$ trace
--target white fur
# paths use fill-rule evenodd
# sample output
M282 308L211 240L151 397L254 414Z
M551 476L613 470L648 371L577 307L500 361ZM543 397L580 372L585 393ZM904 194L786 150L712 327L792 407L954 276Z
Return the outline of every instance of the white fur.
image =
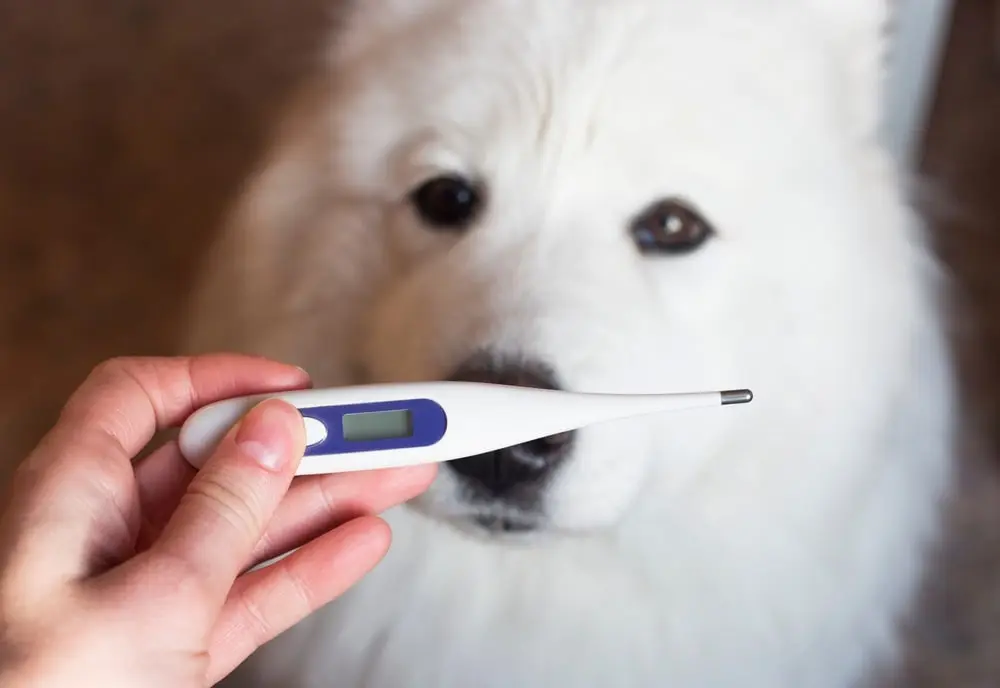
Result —
M480 348L543 360L571 390L628 392L749 387L757 394L751 405L610 424L583 430L577 450L546 493L546 527L529 537L490 538L463 525L475 511L446 469L425 497L385 515L395 532L389 557L354 590L264 648L239 672L240 685L297 688L539 688L558 685L699 688L848 688L894 657L896 626L919 585L951 470L953 391L948 351L938 315L939 274L887 157L875 140L881 17L873 0L369 0L357 3L332 44L326 71L306 87L206 265L190 350L240 349L304 365L318 384L441 378ZM670 194L691 199L718 229L718 238L685 257L641 257L628 237L628 220L654 200ZM405 201L409 189L440 170L474 173L489 185L486 215L464 236L441 235L423 227Z

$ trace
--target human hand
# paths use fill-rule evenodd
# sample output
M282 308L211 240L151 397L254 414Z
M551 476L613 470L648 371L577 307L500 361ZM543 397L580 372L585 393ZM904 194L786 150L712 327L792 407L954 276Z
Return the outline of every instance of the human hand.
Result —
M115 359L99 366L68 401L57 423L15 473L10 503L0 521L0 686L198 687L218 683L255 649L346 590L371 569L388 550L389 527L373 514L418 495L436 474L434 466L292 479L304 451L304 428L298 410L276 399L260 403L229 433L200 472L191 469L172 440L139 462L133 461L158 430L178 426L194 409L222 398L308 387L308 376L299 369L251 357L223 355L188 358ZM245 573L248 568L300 546L296 552L265 568Z

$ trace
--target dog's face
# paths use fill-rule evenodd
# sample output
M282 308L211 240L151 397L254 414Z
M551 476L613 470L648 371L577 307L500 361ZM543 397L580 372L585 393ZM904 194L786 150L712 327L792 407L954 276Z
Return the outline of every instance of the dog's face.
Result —
M797 12L768 14L741 2L725 13L688 2L509 2L425 2L410 17L405 3L379 2L361 13L342 47L332 121L336 192L374 210L369 240L385 247L384 269L365 309L358 356L367 381L470 379L593 392L667 392L752 387L758 396L752 407L680 413L615 422L444 465L434 486L414 505L426 513L483 533L533 531L578 532L608 527L623 518L647 490L664 502L706 471L739 471L741 430L764 410L792 424L811 415L798 401L779 402L813 380L817 367L829 376L849 375L847 348L864 345L841 337L860 328L844 321L877 318L862 304L870 273L894 238L872 234L846 107L837 103L848 94L842 76Z

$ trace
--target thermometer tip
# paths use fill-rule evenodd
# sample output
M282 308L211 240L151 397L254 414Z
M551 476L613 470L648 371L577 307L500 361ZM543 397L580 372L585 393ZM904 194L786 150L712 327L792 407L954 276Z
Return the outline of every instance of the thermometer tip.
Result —
M751 402L753 398L753 394L751 390L747 389L741 390L731 390L720 392L722 405L746 404Z

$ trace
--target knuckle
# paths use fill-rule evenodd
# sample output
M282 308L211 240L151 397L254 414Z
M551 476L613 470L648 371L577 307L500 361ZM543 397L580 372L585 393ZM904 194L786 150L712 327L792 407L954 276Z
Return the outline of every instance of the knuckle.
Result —
M242 625L249 628L252 634L256 632L256 639L259 644L266 642L307 616L319 607L318 600L310 591L305 581L288 566L279 566L260 584L255 586L239 597L240 615L242 619Z
M318 606L316 597L302 576L296 573L293 567L286 567L281 571L285 584L285 599L292 610L300 616L305 616Z
M256 539L263 526L263 520L260 515L260 500L251 488L237 486L217 474L207 473L200 476L189 485L188 498L202 503L198 506L208 509L215 517L223 519L243 536Z
M166 361L152 357L136 356L120 356L107 359L98 364L92 371L85 386L89 388L98 388L109 386L131 385L143 395L158 414L169 405L166 400L180 397L181 403L192 404L194 395L193 386L194 373L192 368L191 359L181 359L180 375L173 375L177 370L174 365L165 366Z
M150 386L149 382L150 378L155 379L155 367L151 365L150 360L143 357L132 357L120 356L107 359L99 363L93 368L88 380L91 385L100 386L126 383L134 385L148 393Z
M117 357L104 360L94 366L84 381L73 393L64 405L62 411L62 417L86 415L91 409L92 403L92 398L95 393L117 385L123 380L135 381L135 376L131 371L133 367L132 358Z
M136 363L136 358L120 356L106 359L98 363L92 370L89 376L92 380L101 381L118 379L125 375L130 375L130 372Z
M242 608L242 615L246 626L249 626L251 635L255 637L259 642L269 639L272 635L272 624L263 610L258 600L253 595L246 595L239 601Z

